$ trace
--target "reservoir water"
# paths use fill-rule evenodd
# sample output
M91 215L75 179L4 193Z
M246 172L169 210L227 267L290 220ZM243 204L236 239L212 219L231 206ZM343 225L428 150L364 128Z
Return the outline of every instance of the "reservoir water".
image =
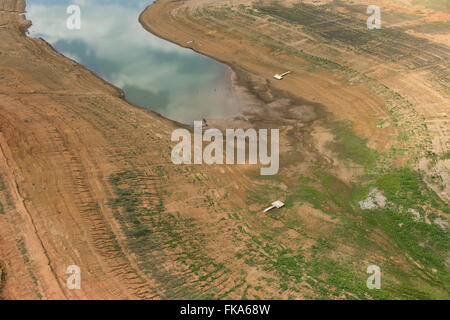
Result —
M231 70L225 65L187 49L178 46L155 36L143 29L138 20L139 15L151 1L143 0L27 0L26 16L33 24L29 31L29 36L42 38L52 45L57 51L85 66L96 74L124 91L126 100L135 105L155 111L171 119L185 123L192 123L193 120L225 118L238 114L238 106L231 81ZM69 5L78 5L81 10L81 28L73 30L67 28L66 23L71 14L66 13Z

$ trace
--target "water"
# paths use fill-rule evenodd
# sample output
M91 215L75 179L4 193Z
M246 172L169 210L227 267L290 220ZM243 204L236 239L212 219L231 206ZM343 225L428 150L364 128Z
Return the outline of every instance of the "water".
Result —
M126 100L133 104L156 111L171 119L186 123L203 118L215 119L233 116L238 113L236 98L231 82L231 71L224 65L204 56L161 39L144 30L138 21L139 15L151 1L145 0L27 0L27 17L33 24L29 31L31 37L41 37L51 44L57 51L85 66L104 79L122 89L125 93ZM70 30L65 26L69 15L66 11L70 4L78 4L81 9L81 30Z

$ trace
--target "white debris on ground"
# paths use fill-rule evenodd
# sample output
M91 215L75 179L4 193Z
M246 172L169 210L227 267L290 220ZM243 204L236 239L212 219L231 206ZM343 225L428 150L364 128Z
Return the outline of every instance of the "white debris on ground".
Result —
M282 202L278 200L274 202L273 202L271 207L266 208L264 211L265 212L267 212L275 208L281 209L280 208L284 207L285 204Z
M410 208L409 210L408 208L408 213L411 213L414 217L413 216L414 221L421 221L422 219L421 215L420 214L417 210Z
M358 202L361 209L366 210L373 210L387 207L399 213L406 214L410 214L413 220L417 222L425 222L431 224L427 216L428 215L422 216L418 210L411 208L407 209L401 205L397 206L394 204L388 201L381 191L376 188L372 188L369 193L367 197L363 200ZM444 230L449 228L449 221L448 221L440 217L434 220L434 223ZM398 226L403 228L403 223L399 223Z
M371 210L379 208L384 208L386 205L387 198L376 188L372 188L366 198L358 203L361 209L366 210Z
M445 230L446 229L448 228L448 221L446 221L441 218L436 218L434 221L434 223L438 225L440 227Z

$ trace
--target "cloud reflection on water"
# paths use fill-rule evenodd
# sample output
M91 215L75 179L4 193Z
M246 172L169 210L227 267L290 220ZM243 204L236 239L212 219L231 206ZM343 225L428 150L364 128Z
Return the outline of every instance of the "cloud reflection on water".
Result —
M27 18L33 22L30 32L31 36L42 37L60 52L84 65L108 81L124 90L127 100L134 104L154 110L172 119L190 124L194 119L226 117L237 113L237 108L229 80L229 73L225 66L215 61L156 37L144 30L138 21L138 16L150 1L134 0L129 1L111 0L84 1L80 0L27 0ZM82 22L81 30L70 30L65 27L68 16L66 9L69 4L79 4L81 8Z

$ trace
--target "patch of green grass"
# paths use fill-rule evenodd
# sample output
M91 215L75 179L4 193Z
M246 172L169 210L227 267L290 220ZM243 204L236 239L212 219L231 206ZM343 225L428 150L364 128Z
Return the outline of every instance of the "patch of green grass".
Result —
M350 159L355 163L360 165L366 168L370 168L375 166L378 155L376 151L367 147L367 139L360 138L354 134L350 123L346 121L342 121L329 124L332 133L335 135L335 140L329 144L330 148L337 153L338 157L343 160Z
M425 192L423 192L419 181L419 174L407 168L403 168L386 174L381 176L376 179L376 185L384 191L389 200L407 206L417 205L417 203L421 203L427 199Z
M309 184L315 182L316 180L312 178L303 176L300 176L298 179L300 183L305 184Z
M408 168L403 168L394 170L378 177L375 183L380 189L382 189L389 200L397 204L408 208L423 207L429 206L429 207L441 210L447 213L450 213L450 209L448 205L441 200L434 192L427 187L419 173Z
M390 299L391 297L388 291L383 288L380 290L369 290L366 286L366 280L368 276L363 269L355 268L355 265L349 261L344 261L337 259L333 259L324 254L319 258L315 259L306 265L309 275L317 280L313 285L320 299L329 299L344 294L344 295L350 293L360 299L366 299L369 297L376 299Z
M126 236L126 246L139 257L138 262L139 266L164 288L166 292L162 293L164 298L203 299L211 299L217 297L216 287L208 285L229 272L223 264L217 263L203 252L203 235L195 224L193 219L182 219L179 213L167 212L162 197L163 191L153 194L143 190L147 176L144 172L136 171L124 171L110 176L109 181L113 185L115 196L109 203L114 210L114 214ZM193 285L185 275L186 270L191 270L199 280ZM165 261L169 260L177 266L169 269L165 268ZM166 174L162 167L155 172L158 176ZM203 286L201 294L198 288L199 284Z
M433 224L430 225L424 222L417 222L413 220L404 213L400 213L390 210L380 210L376 215L368 214L364 216L365 224L373 229L381 229L390 239L392 248L408 256L411 263L409 265L410 270L407 272L399 266L393 265L387 265L390 275L395 277L400 284L399 286L392 286L391 290L399 297L421 299L439 299L444 298L448 299L448 292L450 292L450 274L446 266L445 258L450 249L449 245L450 241L448 233L437 226ZM425 292L421 289L428 286L431 289ZM437 272L432 272L433 268Z
M312 185L299 185L289 197L288 202L291 206L295 199L303 199L322 211L330 213L328 204L332 204L334 214L339 216L342 226L335 226L332 236L318 239L316 244L310 248L312 260L308 260L303 269L310 276L317 280L314 289L319 298L329 298L335 296L351 294L347 297L384 299L391 298L416 299L446 299L450 290L450 275L445 261L450 251L450 238L448 232L433 223L429 224L424 221L415 221L406 211L410 208L415 208L422 213L437 210L448 212L450 207L427 187L418 172L406 168L402 168L371 177L365 177L372 182L366 185L354 184L350 186L345 185L338 179L321 171L314 172L315 180L299 179L304 183L308 183ZM350 242L361 257L370 252L380 255L388 254L372 236L373 232L382 233L391 243L391 250L409 257L408 267L410 271L406 272L404 266L388 262L382 265L386 278L381 290L367 290L365 283L367 276L363 265L356 268L350 264L353 260L354 264L361 260L353 256L351 261L346 258L340 260L326 258L333 252L337 237L343 243ZM388 200L387 207L369 211L360 209L357 202L366 197L369 191L374 186L383 191Z
M446 160L450 159L450 151L449 151L445 153L440 156L441 161L442 160Z
M204 8L202 13L203 15L208 17L212 17L219 20L225 20L229 18L229 11L225 9L220 9L222 8L212 10L205 8Z
M30 261L28 254L28 252L25 245L24 240L22 238L17 241L17 245L19 250L23 256L24 262L27 263Z
M420 4L420 5L424 5L425 7L437 10L441 10L448 13L449 11L449 7L448 0L414 0L411 2L415 5Z
M327 198L324 194L316 190L314 187L306 185L299 185L295 190L295 192L290 195L286 198L286 202L285 204L287 208L292 207L295 201L302 200L306 201L312 204L316 208L321 210L324 206L324 202L326 202Z

